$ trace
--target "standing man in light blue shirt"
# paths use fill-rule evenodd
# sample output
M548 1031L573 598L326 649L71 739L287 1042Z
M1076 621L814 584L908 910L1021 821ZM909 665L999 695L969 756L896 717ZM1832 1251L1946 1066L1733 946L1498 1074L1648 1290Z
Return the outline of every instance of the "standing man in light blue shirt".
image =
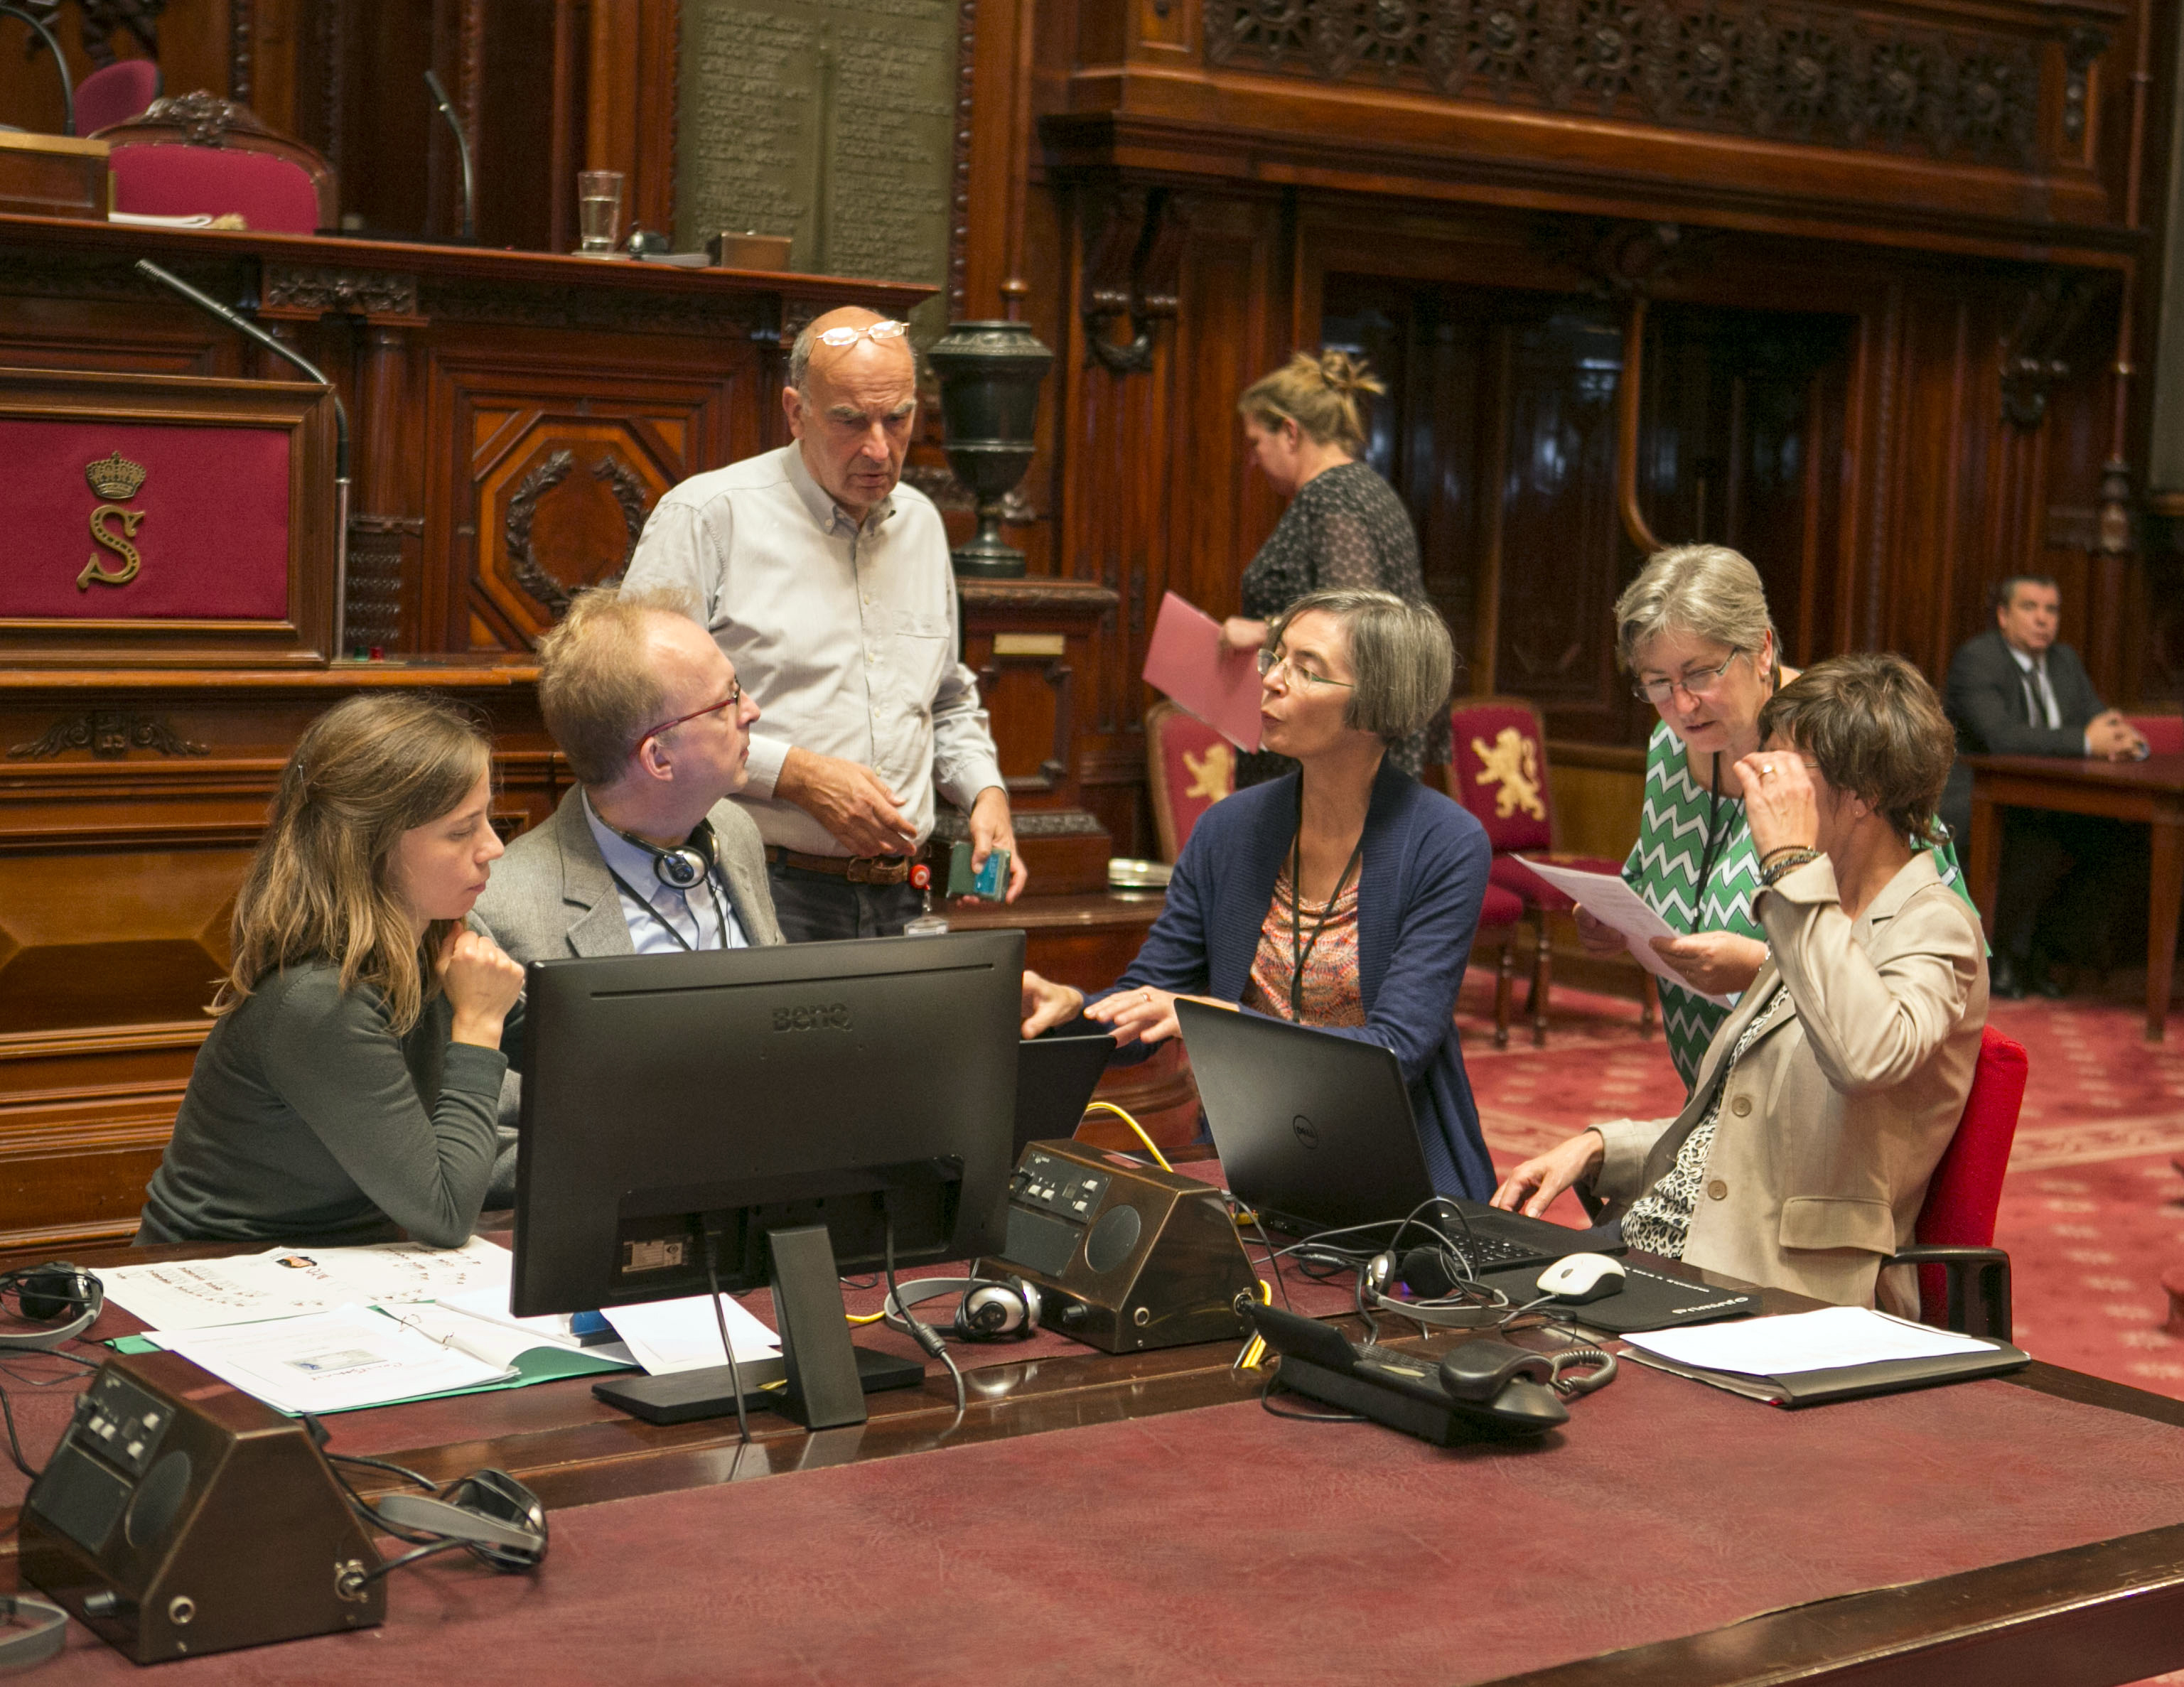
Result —
M692 952L781 943L755 824L729 797L742 786L757 708L720 648L691 620L688 600L671 592L639 593L605 588L581 594L539 647L541 713L579 782L547 822L510 844L475 915L519 963L566 956Z
M957 602L944 526L929 498L899 482L916 411L916 364L902 323L847 308L816 318L794 340L783 401L792 444L687 481L660 498L641 537L627 575L629 586L682 590L765 711L766 727L752 735L748 782L738 799L762 834L781 923L793 941L891 934L919 910L920 896L907 882L911 860L933 829L936 792L965 811L976 865L996 848L1011 853L1007 900L1024 888L1006 789L974 676L957 658Z

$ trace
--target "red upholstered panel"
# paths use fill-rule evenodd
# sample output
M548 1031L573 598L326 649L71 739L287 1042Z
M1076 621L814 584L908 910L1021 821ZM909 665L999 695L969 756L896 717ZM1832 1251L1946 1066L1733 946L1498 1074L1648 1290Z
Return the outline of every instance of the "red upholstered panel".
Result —
M287 615L290 442L286 430L259 427L0 419L0 618L281 620ZM104 530L134 546L142 559L138 574L125 585L76 584L87 560L96 556L102 573L120 572L125 559L91 538L92 512L106 504L143 514L132 536L117 515L105 518ZM86 465L118 453L147 471L136 493L125 498L103 495L86 480Z
M2164 755L2184 754L2184 715L2140 715L2129 717L2131 725L2146 740L2153 754Z
M84 80L75 90L76 133L87 136L110 125L119 123L143 112L159 94L161 84L160 69L154 59L122 59L100 69Z
M1188 840L1198 818L1217 801L1234 793L1236 751L1211 727L1179 710L1165 716L1158 730L1158 776L1164 780L1174 823L1178 854Z
M1451 787L1457 799L1484 823L1496 854L1520 850L1543 850L1552 847L1551 811L1545 751L1537 716L1526 706L1497 704L1456 707L1451 712Z
M140 214L171 215L241 214L252 231L309 234L316 229L318 198L310 176L294 162L270 154L186 144L141 144L114 148L110 158L115 210Z
M1958 1127L1932 1175L1914 1235L1919 1244L1984 1247L1992 1245L1998 1205L2029 1072L2027 1050L1990 1025L1985 1028L1971 1088ZM1946 1278L1941 1266L1920 1267L1922 1317L1930 1323L1943 1322L1946 1306Z
M1513 891L1490 882L1485 888L1478 924L1480 930L1496 929L1517 924L1524 916L1524 905L1522 898Z

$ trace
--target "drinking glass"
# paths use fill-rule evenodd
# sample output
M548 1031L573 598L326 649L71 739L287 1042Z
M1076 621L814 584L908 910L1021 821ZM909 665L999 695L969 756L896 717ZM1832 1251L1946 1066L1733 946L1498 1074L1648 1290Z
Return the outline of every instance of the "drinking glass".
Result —
M622 173L616 171L584 171L577 173L581 253L587 255L604 256L615 251L619 231L624 180Z

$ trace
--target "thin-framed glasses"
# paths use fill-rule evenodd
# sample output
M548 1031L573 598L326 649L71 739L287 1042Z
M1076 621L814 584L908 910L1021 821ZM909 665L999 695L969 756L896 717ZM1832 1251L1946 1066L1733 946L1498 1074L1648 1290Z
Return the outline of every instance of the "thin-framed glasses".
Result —
M875 342L884 342L902 337L907 331L907 324L900 320L888 320L861 326L843 326L822 331L816 337L819 342L835 348L847 348L864 338L868 338Z
M676 718L649 730L640 736L639 743L657 737L677 726L705 715L718 714L733 707L741 701L744 692L739 678L733 682L727 696L717 703Z
M1318 686L1355 688L1354 682L1340 681L1313 672L1299 665L1295 659L1285 653L1277 656L1262 645L1257 654L1258 670L1262 677L1271 677L1279 671L1292 679L1304 681Z
M1640 699L1657 706L1667 704L1678 688L1694 699L1708 697L1717 689L1728 668L1747 652L1735 648L1726 660L1715 667L1695 670L1673 679L1635 682L1631 690Z

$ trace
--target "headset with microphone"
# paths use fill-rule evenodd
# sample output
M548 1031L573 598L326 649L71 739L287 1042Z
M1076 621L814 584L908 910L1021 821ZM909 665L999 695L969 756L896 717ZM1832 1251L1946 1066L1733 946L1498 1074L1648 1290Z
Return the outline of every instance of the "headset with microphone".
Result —
M908 1332L910 1321L903 1315L909 1308L954 1294L961 1297L949 1333L966 1341L987 1342L1021 1339L1034 1334L1040 1328L1044 1302L1038 1286L1013 1274L997 1278L979 1277L921 1278L900 1284L899 1302L891 1294L885 1303L884 1317L889 1327Z
M459 1548L499 1572L516 1574L537 1567L547 1556L549 1533L544 1507L533 1491L508 1472L491 1467L476 1470L442 1487L414 1470L388 1461L329 1451L328 1433L315 1416L306 1413L304 1424L330 1467L349 1466L375 1469L400 1477L423 1490L416 1494L396 1489L368 1500L358 1493L337 1467L332 1471L351 1507L362 1520L411 1545L414 1550L368 1570L353 1567L341 1579L344 1596L354 1596L370 1582L429 1556Z
M717 861L717 844L709 819L700 821L684 844L669 848L658 845L608 823L609 829L652 859L655 873L663 884L684 893L701 883L713 870Z
M54 1328L0 1333L0 1352L53 1351L69 1341L86 1333L97 1322L103 1310L103 1286L95 1273L64 1261L55 1261L0 1274L0 1304L7 1304L26 1322L52 1324Z

